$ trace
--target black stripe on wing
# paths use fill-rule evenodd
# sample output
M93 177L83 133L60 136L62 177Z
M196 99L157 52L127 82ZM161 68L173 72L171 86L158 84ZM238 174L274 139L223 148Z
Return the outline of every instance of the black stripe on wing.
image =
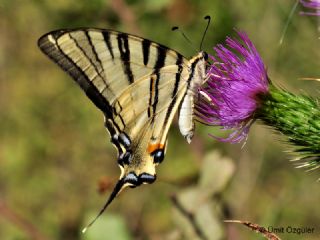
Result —
M92 52L94 56L94 59L91 59L90 63L91 62L93 64L96 71L100 77L104 82L107 87L108 87L108 85L105 79L105 76L102 76L101 73L103 70L103 65L100 58L99 57L95 47L90 36L88 31L84 31L85 35L87 39ZM99 71L98 67L95 65L98 64L100 68L100 70Z
M110 35L109 31L102 31L103 37L108 49L110 54L112 58L112 60L114 60L114 56L113 49L110 39Z
M154 120L154 119L158 102L159 92L159 87L158 89L160 78L160 69L164 66L168 48L163 48L159 46L157 48L158 50L157 59L155 64L153 73L156 77L154 91L154 99L152 105L153 114L152 119L152 123ZM150 93L150 97L151 99L151 95Z
M165 115L164 125L166 125L169 119L171 114L172 114L172 110L174 106L176 103L177 97L177 93L178 91L181 78L181 73L183 69L182 65L183 59L184 58L180 55L179 54L176 63L177 67L178 65L178 71L175 76L175 81L174 88L172 94L172 100L167 110L166 117Z
M70 38L71 39L72 39L77 47L87 59L95 70L95 71L100 78L104 83L107 88L108 86L104 76L101 75L102 71L102 65L100 60L91 41L91 39L87 32L86 31L82 32L84 33L87 39L89 45L91 49L91 53L82 46L76 38L70 33L68 34ZM83 74L88 75L83 71L82 70ZM64 50L60 49L61 52L64 52L62 51ZM100 65L100 71L98 68ZM89 80L92 82L93 80L94 79ZM94 56L94 60L93 58Z
M130 52L128 40L128 35L124 33L119 33L117 37L119 51L120 53L121 60L123 64L123 69L125 73L127 76L129 83L133 83L134 81L134 79L130 64Z
M151 41L147 40L148 39L143 39L142 44L143 60L143 62L145 66L148 64L150 51Z

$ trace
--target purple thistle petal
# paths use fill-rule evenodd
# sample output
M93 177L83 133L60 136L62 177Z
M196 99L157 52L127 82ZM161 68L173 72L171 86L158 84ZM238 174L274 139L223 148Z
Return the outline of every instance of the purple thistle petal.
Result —
M310 1L304 0L300 0L300 2L303 7L308 9L308 11L304 11L300 12L301 15L305 15L320 16L320 0L308 0Z
M200 97L195 106L197 116L204 124L220 126L224 129L233 129L233 132L226 139L218 138L220 141L239 142L245 138L254 119L254 114L259 106L258 94L259 95L268 93L268 79L265 67L255 47L244 32L237 32L239 36L239 40L228 38L226 40L226 47L220 44L214 48L215 56L209 56L213 63L209 68L207 72L208 76L207 82L199 88Z

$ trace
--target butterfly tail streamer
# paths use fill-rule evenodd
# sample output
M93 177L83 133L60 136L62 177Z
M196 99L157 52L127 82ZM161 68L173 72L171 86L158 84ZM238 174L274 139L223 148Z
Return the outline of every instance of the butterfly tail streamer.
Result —
M104 206L102 208L95 218L84 228L83 227L82 233L85 233L88 229L88 228L92 226L95 222L104 212L111 203L120 192L122 190L124 183L125 183L123 179L120 179L117 183Z

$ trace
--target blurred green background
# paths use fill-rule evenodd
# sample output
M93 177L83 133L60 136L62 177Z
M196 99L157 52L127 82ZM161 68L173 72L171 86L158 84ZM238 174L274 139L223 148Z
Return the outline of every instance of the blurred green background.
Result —
M40 240L65 239L69 240L136 239L233 239L265 239L240 225L223 223L224 219L235 219L246 220L267 227L306 227L315 228L314 233L301 235L285 233L278 235L283 239L320 239L319 171L309 172L295 168L295 164L289 161L290 155L283 151L288 149L283 138L271 130L258 124L253 125L245 145L220 143L207 134L224 135L218 130L198 124L193 144L188 145L179 132L176 122L172 126L169 135L169 144L165 160L158 168L158 181L152 185L127 190L116 199L107 211L85 235L81 234L81 230L100 210L120 172L116 163L116 152L109 141L101 114L67 75L40 52L35 43L42 34L58 28L91 27L109 28L136 34L164 44L188 57L197 54L179 34L171 31L171 27L179 25L198 49L206 22L202 19L206 15L211 15L213 20L204 43L204 50L211 54L213 45L223 42L226 36L235 36L234 28L246 31L260 53L268 69L270 78L279 85L296 93L303 92L315 96L319 95L319 83L314 81L302 81L303 77L320 77L319 65L320 61L318 21L315 17L299 16L300 6L293 13L281 46L279 42L295 0L203 0L199 1L185 0L88 0L0 0L0 232L0 239L7 240L35 239Z

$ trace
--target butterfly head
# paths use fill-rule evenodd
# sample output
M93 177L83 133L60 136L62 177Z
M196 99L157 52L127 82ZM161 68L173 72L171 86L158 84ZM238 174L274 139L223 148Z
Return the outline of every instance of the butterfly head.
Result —
M202 51L199 53L200 57L200 61L202 60L204 67L205 65L204 69L205 67L205 72L206 73L208 69L208 68L210 65L209 61L208 63L209 56L207 52L203 51ZM205 79L206 78L206 74L205 75Z
M209 60L208 59L208 54L204 51L202 51L199 53L200 57L201 58L205 61Z

